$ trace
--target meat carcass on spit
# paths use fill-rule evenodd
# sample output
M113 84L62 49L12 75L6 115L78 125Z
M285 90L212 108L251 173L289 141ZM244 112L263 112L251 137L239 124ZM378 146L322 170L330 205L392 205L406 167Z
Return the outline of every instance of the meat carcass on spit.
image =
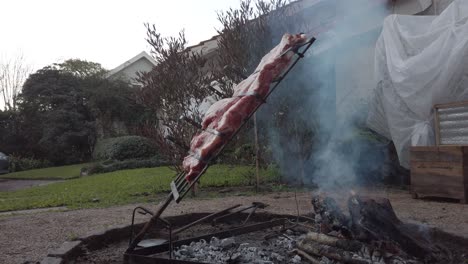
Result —
M190 149L190 154L184 158L183 164L183 168L186 173L186 179L189 181L193 180L201 171L205 166L208 161L240 127L248 116L249 117L258 105L262 103L264 98L268 94L271 82L280 76L288 67L294 54L293 52L283 53L292 47L306 42L306 37L302 34L291 35L285 34L280 43L265 56L261 60L254 73L234 87L234 97L221 100L213 104L206 113L202 123L202 127L203 131L198 134L192 139Z

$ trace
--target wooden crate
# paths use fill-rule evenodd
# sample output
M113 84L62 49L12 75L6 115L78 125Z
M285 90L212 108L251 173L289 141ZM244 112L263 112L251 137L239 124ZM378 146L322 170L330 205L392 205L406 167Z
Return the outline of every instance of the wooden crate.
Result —
M425 196L451 198L458 199L464 203L468 203L468 146L421 146L417 147L411 147L410 152L411 180L411 192L414 198Z

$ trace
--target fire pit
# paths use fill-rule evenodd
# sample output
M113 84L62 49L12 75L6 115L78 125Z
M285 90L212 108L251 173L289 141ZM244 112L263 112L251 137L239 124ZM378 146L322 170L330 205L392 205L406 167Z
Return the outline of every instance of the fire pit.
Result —
M406 224L393 217L390 203L386 199L351 196L347 208L355 212L345 213L332 198L325 196L314 196L312 200L316 214L311 213L305 216L281 215L258 212L251 214L247 212L238 212L245 208L253 209L252 205L235 206L214 214L200 213L165 218L171 225L172 234L172 246L169 242L152 240L156 238L168 240L168 230L160 224L150 232L135 250L124 253L128 245L128 239L114 243L98 250L83 244L82 254L74 263L311 263L315 264L340 263L441 263L466 264L468 243L466 239L454 236L435 229L413 224Z
M118 262L133 263L290 263L303 263L300 256L291 253L300 238L304 238L308 230L313 227L313 219L309 217L273 214L258 212L254 214L242 212L230 216L217 219L212 217L206 218L214 214L199 213L166 218L172 223L173 230L181 230L189 224L200 219L209 219L173 236L172 250L168 242L158 245L144 244L156 237L162 237L166 239L168 235L167 230L161 227L149 233L148 237L140 243L141 247L136 248L132 253L124 253L128 246L128 240L118 242L97 250L83 250L84 254L76 259L76 263L114 263Z

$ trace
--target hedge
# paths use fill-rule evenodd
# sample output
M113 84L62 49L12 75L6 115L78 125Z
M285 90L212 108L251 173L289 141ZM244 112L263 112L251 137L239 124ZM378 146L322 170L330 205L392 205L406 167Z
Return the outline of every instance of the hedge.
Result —
M148 159L132 159L121 161L110 161L110 160L103 162L92 164L81 169L81 174L89 175L93 174L110 172L127 169L145 168L160 167L158 166L169 165L155 157Z
M93 158L96 160L120 160L135 159L148 158L153 157L157 155L157 151L156 147L152 141L147 138L138 136L125 136L121 137L118 137L106 139L99 141L96 145L93 154Z

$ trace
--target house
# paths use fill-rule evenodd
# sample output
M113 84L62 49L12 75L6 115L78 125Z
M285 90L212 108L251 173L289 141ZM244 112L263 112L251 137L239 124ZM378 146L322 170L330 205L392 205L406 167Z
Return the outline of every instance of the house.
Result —
M336 112L337 117L348 119L354 118L356 112L366 111L366 105L369 94L375 86L373 78L374 68L374 56L375 44L381 30L384 17L393 14L416 15L438 15L454 0L314 0L299 0L290 5L297 5L293 9L296 16L300 16L306 24L308 29L305 33L311 36L316 36L317 40L308 55L313 57L316 62L325 65L321 68L320 77L320 83L323 94L321 103L326 107L335 106L328 111ZM186 49L191 52L202 52L208 60L216 58L218 35Z
M110 79L118 79L122 80L127 81L132 85L139 86L138 82L135 80L138 76L138 72L147 72L151 71L153 67L157 65L156 61L150 56L147 52L143 51L124 63L113 69L108 72L106 77Z
M152 71L153 67L157 65L156 61L147 53L143 51L132 58L111 70L106 74L106 78L114 80L122 80L127 82L131 85L135 87L140 87L140 83L136 80L139 72L147 72ZM98 139L113 137L119 135L128 135L128 128L124 122L118 119L114 119L109 122L104 122L102 118L97 118L96 123L96 130Z

